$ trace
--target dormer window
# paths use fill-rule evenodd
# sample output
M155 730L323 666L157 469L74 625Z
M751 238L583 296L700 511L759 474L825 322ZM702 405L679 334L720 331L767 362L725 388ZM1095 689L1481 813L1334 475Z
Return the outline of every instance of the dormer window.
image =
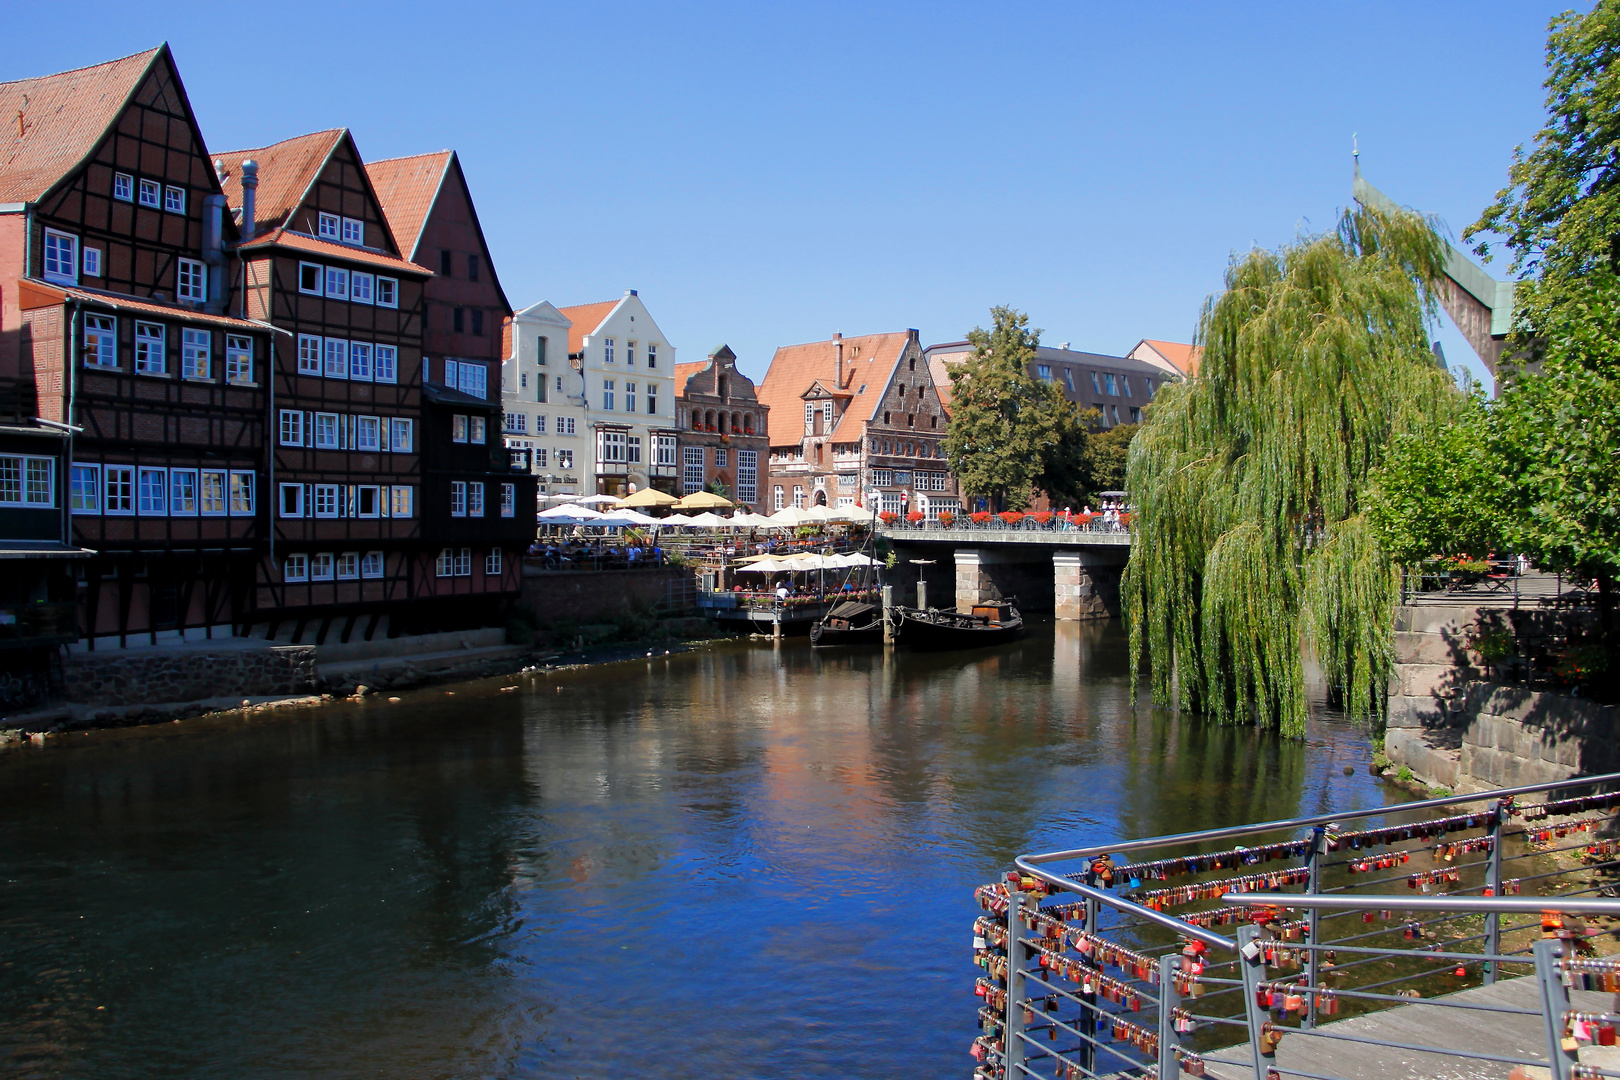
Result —
M341 221L341 242L356 246L364 246L365 222L360 220L344 217Z
M318 228L317 235L323 239L338 240L341 235L341 219L337 214L318 213Z

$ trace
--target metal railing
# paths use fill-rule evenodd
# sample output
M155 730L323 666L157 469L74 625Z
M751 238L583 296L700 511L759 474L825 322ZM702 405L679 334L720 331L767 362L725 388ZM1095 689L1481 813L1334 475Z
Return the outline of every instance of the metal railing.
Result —
M1077 515L1067 519L1059 514L1027 514L1013 523L993 514L982 522L975 522L966 514L954 514L948 524L937 517L930 517L914 522L900 516L892 521L882 523L881 529L886 532L951 530L957 532L993 531L998 532L1073 532L1107 534L1129 534L1129 523L1106 519L1101 515L1093 515L1089 520Z
M1581 959L1614 946L1615 929L1582 929L1574 917L1591 913L1620 921L1620 899L1607 899L1620 881L1620 840L1609 838L1620 801L1620 773L1455 797L1022 856L1007 881L981 887L974 940L981 1033L972 1043L976 1080L1154 1075L1344 1080L1370 1073L1352 1066L1357 1057L1377 1059L1383 1075L1428 1075L1440 1057L1503 1076L1515 1065L1549 1068L1555 1080L1620 1074L1581 1060L1582 1044L1611 1045L1620 1019L1581 989L1593 980L1620 991L1620 958ZM1489 1035L1456 1045L1464 1018L1489 1019Z

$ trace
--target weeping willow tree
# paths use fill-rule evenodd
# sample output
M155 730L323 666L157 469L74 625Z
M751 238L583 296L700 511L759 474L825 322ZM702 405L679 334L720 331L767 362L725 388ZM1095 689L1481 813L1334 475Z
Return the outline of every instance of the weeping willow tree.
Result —
M1360 209L1344 215L1336 232L1234 260L1225 277L1225 291L1205 303L1195 340L1204 350L1197 379L1164 387L1131 447L1127 475L1134 508L1132 553L1122 587L1134 671L1147 661L1155 700L1207 713L1222 722L1252 721L1291 736L1303 735L1306 713L1303 654L1310 651L1351 715L1361 719L1382 715L1399 581L1362 512L1369 477L1392 437L1431 425L1455 406L1456 391L1428 348L1427 322L1435 310L1429 284L1439 279L1445 249L1432 224L1408 213L1392 217Z

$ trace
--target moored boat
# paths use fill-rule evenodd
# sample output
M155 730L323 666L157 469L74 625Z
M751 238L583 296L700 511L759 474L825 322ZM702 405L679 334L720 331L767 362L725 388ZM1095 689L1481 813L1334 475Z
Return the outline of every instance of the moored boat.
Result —
M824 647L866 644L880 644L883 639L882 609L876 605L854 601L846 601L833 606L812 627L810 634L812 646Z
M1011 641L1021 636L1024 628L1021 615L1012 601L1000 601L974 605L969 613L930 608L922 609L898 607L891 610L896 620L896 639L900 644L917 649L949 649L983 647Z

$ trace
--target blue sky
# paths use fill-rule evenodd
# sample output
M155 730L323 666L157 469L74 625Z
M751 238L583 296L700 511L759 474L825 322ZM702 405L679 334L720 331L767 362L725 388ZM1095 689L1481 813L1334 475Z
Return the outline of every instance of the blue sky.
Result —
M69 33L60 6L8 4L7 39L0 79L85 65L170 41L211 149L255 146L319 128L348 126L368 159L453 147L459 152L511 302L594 302L636 287L685 361L727 341L757 377L776 345L917 326L926 342L958 339L998 302L1025 309L1048 343L1120 353L1145 336L1189 341L1203 299L1217 288L1231 253L1329 227L1349 198L1351 133L1359 133L1364 173L1395 200L1439 215L1459 234L1503 183L1514 144L1528 141L1541 122L1545 25L1562 3L880 4L354 4L74 5ZM1448 322L1439 335L1452 363L1473 355Z

